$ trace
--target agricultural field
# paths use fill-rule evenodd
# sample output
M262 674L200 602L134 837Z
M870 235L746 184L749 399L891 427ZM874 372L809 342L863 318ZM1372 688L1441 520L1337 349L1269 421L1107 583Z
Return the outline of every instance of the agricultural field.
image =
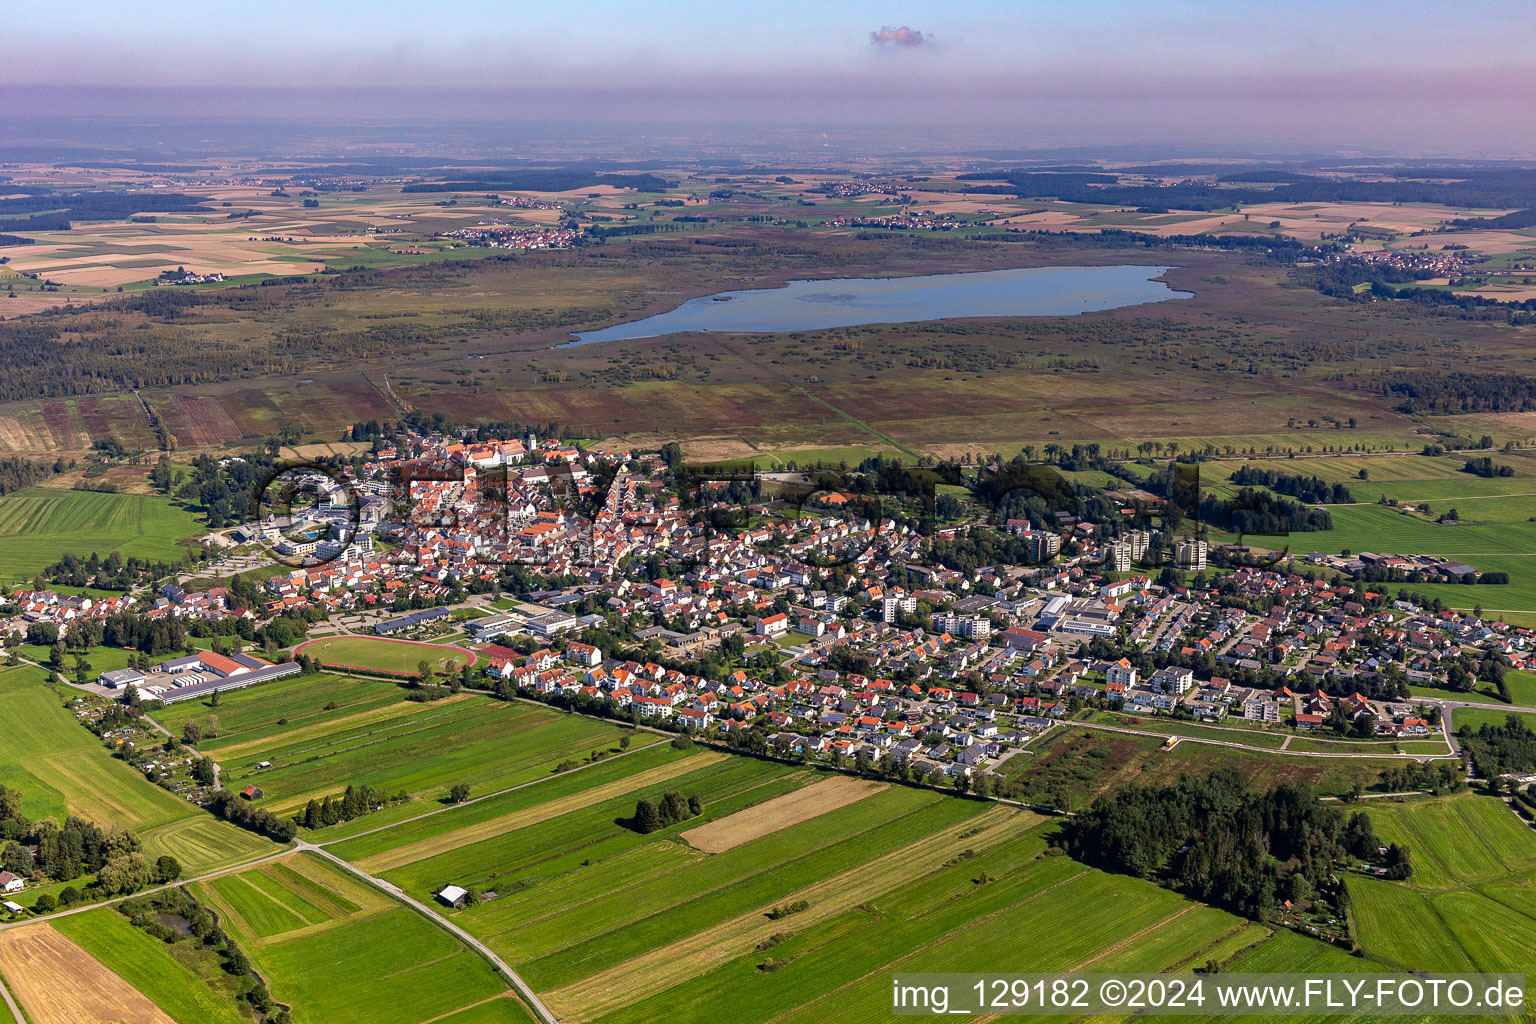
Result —
M1225 964L1314 962L1348 970L1344 952L1246 922L1144 882L1103 873L1046 852L1050 820L1020 809L790 766L663 745L509 793L330 845L329 851L421 898L450 882L497 895L475 906L443 912L509 962L564 1022L828 1020L863 1021L888 1010L888 975L895 970L982 970L977 949L1039 969L1183 970L1214 958ZM670 790L701 797L704 813L646 836L627 827L635 802Z
M236 980L205 959L191 956L187 944L168 945L134 926L114 908L101 908L81 914L61 917L51 922L53 927L123 979L176 1022L205 1021L209 1024L240 1024L245 1019L237 1009L238 987Z
M1368 789L1379 788L1379 774L1393 763L1393 758L1310 758L1241 750L1183 741L1170 750L1163 750L1161 738L1068 727L1053 731L1004 762L1000 772L1025 784L1025 800L1068 810L1083 810L1097 797L1129 784L1153 785L1174 783L1182 775L1205 775L1217 767L1232 767L1244 775L1252 785L1271 785L1286 781L1306 783L1320 794L1338 796L1350 793L1357 781Z
M94 552L104 557L112 551L154 560L175 561L187 553L181 542L203 531L188 512L157 496L68 491L33 486L0 498L0 583L23 583L68 551L84 557Z
M371 828L436 807L455 783L469 783L473 794L482 795L546 776L564 761L583 761L595 751L617 752L622 729L613 725L528 704L503 702L467 692L429 703L405 701L406 690L391 682L322 674L292 677L222 696L217 707L205 701L173 705L156 714L165 726L177 732L187 720L197 719L206 735L211 724L218 734L199 746L221 763L224 786L237 789L252 783L264 791L260 804L282 815L302 809L309 799L341 794L348 785L370 785L391 795L405 790L413 799L325 831L331 837L359 828ZM636 734L637 745L653 741L647 736Z
M1224 496L1233 492L1229 475L1243 464L1348 485L1357 504L1328 506L1334 525L1332 530L1292 534L1284 540L1256 538L1252 542L1276 548L1287 543L1294 554L1320 549L1330 553L1367 551L1439 555L1465 561L1483 571L1508 572L1509 585L1392 584L1392 591L1402 587L1464 610L1481 604L1491 619L1503 613L1536 613L1536 524L1536 462L1527 452L1488 452L1494 463L1512 468L1512 476L1485 478L1462 471L1468 456L1325 457L1304 459L1235 461L1201 466L1202 486ZM1434 520L1455 508L1459 518L1452 524ZM1378 503L1382 497L1399 502L1399 508Z
M1502 726L1512 714L1526 723L1527 728L1536 730L1536 712L1514 712L1498 707L1479 707L1475 708L1459 707L1452 712L1452 722L1456 731L1465 726L1475 730L1486 724L1493 726Z
M1349 883L1357 935L1367 952L1388 962L1445 971L1523 971L1530 967L1529 949L1536 947L1536 906L1529 895L1536 880L1536 834L1501 801L1477 793L1395 804L1374 802L1368 810L1381 841L1408 845L1415 872L1405 883L1351 875Z
M303 652L329 666L346 667L411 675L416 675L420 661L426 661L434 672L447 672L476 662L477 656L466 648L377 637L341 636L311 641L296 648L295 653Z
M442 1019L464 1024L521 1024L533 1020L489 965L466 946L416 912L312 853L294 855L193 886L195 896L218 909L222 922L267 981L274 998L293 1006L293 1019L300 1024L409 1024Z
M0 973L33 1024L181 1024L132 984L47 922L0 932ZM167 987L178 986L184 979L165 979Z
M151 783L124 762L113 758L97 740L64 706L65 697L46 683L42 670L20 667L0 671L0 715L7 721L28 723L25 729L8 729L0 740L0 782L22 791L24 812L35 819L76 814L105 826L127 828L138 833L150 853L176 856L188 876L251 859L276 849L270 841L212 817L209 813Z

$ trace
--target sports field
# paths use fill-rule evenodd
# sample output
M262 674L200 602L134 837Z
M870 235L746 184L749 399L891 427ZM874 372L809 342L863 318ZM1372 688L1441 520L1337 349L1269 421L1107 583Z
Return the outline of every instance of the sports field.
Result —
M193 886L196 896L217 908L224 924L266 980L275 998L293 1006L293 1019L301 1024L415 1024L442 1019L460 1024L524 1024L532 1019L486 962L459 941L411 909L310 853L296 855Z
M295 653L303 652L327 665L357 668L412 675L416 675L420 661L427 661L434 672L440 673L476 663L477 655L473 652L457 646L422 643L378 637L344 636L311 641L296 648Z
M43 671L29 667L0 670L0 718L13 723L26 723L26 728L7 728L0 737L0 781L22 791L24 813L37 818L77 814L105 826L133 829L155 855L167 853L177 857L188 875L250 859L275 849L270 841L218 820L200 808L148 782L138 771L111 756L62 704L63 698L45 684Z
M1370 809L1373 824L1382 841L1406 844L1410 849L1414 873L1405 883L1351 876L1349 885L1358 937L1367 952L1394 963L1445 971L1522 971L1530 968L1530 950L1536 947L1536 906L1529 895L1536 876L1536 834L1499 800L1479 794L1465 794L1399 804L1373 803Z
M282 814L302 809L307 800L340 793L349 785L367 784L392 795L404 789L415 799L318 833L321 838L333 838L433 809L455 783L468 783L476 797L545 776L566 760L581 762L595 751L618 751L620 727L527 704L505 702L466 692L431 703L406 702L404 690L391 682L323 674L290 677L222 696L218 706L195 702L173 705L158 713L160 722L176 732L188 718L197 720L206 732L216 720L218 736L199 745L221 763L224 785L237 789L253 783L264 791L262 805ZM637 746L655 740L637 734Z
M889 1012L889 974L895 970L958 971L995 963L1028 963L1032 969L1161 970L1220 963L1356 971L1343 951L1250 924L1142 881L1102 873L1045 851L1051 822L1025 810L906 787L859 782L819 771L668 746L653 748L482 802L339 843L331 851L419 896L451 883L497 892L497 898L447 914L513 965L562 1020L646 1023L652 1021L866 1021ZM670 789L702 798L704 814L645 836L626 826L636 801ZM769 913L800 900L805 906L775 920Z
M97 493L31 487L0 498L0 582L25 582L68 550L83 557L95 552L104 557L112 551L155 560L173 561L187 552L179 542L202 531L189 513L159 496Z

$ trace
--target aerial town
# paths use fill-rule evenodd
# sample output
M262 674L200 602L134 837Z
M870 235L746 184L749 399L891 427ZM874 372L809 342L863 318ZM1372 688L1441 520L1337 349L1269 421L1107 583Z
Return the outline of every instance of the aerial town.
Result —
M1413 698L1409 685L1472 691L1490 651L1503 656L1500 671L1536 665L1536 630L1451 610L1420 607L1400 585L1354 581L1362 566L1457 575L1469 567L1420 557L1315 555L1268 568L1232 565L1238 548L1188 536L1167 546L1157 532L1057 515L1048 523L1012 518L1000 525L1030 553L1025 563L947 569L907 507L872 503L868 493L783 489L782 474L757 474L738 529L712 527L741 481L684 484L659 453L581 449L557 439L477 439L405 432L377 443L355 481L317 470L297 470L297 484L320 501L293 521L256 520L228 531L255 549L311 563L268 575L255 601L234 607L225 588L190 593L176 585L99 602L43 590L17 590L1 634L15 645L51 625L58 641L88 622L132 609L148 619L270 621L279 616L307 616L312 638L351 632L431 640L455 608L474 611L462 624L477 658L474 685L714 738L758 731L779 751L838 764L882 761L916 777L987 789L989 776L1043 730L1101 711L1346 737L1411 739L1451 734L1441 700ZM263 658L203 652L99 675L102 688L170 704L297 673L295 655L313 640ZM969 510L930 534L948 539L997 528ZM708 660L719 668L709 675L686 670ZM726 671L723 650L743 666Z

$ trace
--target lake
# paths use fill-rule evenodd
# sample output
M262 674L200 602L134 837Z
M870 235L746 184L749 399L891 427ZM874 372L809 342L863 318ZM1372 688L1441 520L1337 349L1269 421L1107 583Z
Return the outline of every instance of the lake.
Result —
M582 332L560 347L659 337L684 332L764 333L798 331L881 323L904 323L966 317L1063 316L1192 297L1193 293L1175 290L1154 278L1174 268L1163 266L1114 265L1091 267L1047 267L893 278L792 281L780 288L728 292L692 299L665 313L598 330Z

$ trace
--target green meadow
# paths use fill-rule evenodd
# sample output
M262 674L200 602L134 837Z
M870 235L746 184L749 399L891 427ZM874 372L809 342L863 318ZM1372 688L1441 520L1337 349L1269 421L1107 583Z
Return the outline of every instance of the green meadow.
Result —
M533 1020L486 961L428 919L313 854L300 854L195 885L196 895L218 908L223 922L267 982L275 998L292 1006L293 1019L300 1024L407 1024L444 1019L470 1024L521 1024Z
M1288 546L1294 555L1320 550L1330 553L1373 551L1383 553L1438 555L1464 561L1483 571L1508 573L1511 581L1506 585L1406 584L1410 590L1466 610L1481 605L1491 619L1502 613L1536 613L1536 461L1522 453L1488 452L1495 465L1508 465L1515 471L1513 476L1486 478L1462 471L1468 456L1338 457L1227 462L1201 466L1202 486L1228 496L1234 489L1228 478L1239 466L1249 465L1348 485L1357 504L1327 506L1333 521L1332 530L1291 534L1285 538L1252 538L1253 543L1273 548ZM1457 521L1441 523L1435 520L1454 509ZM1378 503L1382 496L1400 503L1398 507ZM1408 511L1406 507L1427 505L1429 512ZM1369 479L1358 479L1363 469Z
M1354 875L1348 880L1358 938L1368 953L1394 964L1443 971L1524 971L1530 967L1530 950L1536 947L1536 906L1529 895L1536 878L1536 834L1501 801L1477 793L1395 804L1374 803L1368 810L1381 841L1408 845L1415 871L1405 883Z
M50 686L39 669L21 667L0 671L0 716L11 722L25 722L27 727L7 729L0 738L0 782L22 791L24 812L32 817L62 819L65 814L76 814L105 826L127 828L138 833L150 853L175 855L189 875L247 860L276 849L270 841L212 817L208 812L153 784L126 763L111 757L97 739L63 706L64 696Z
M585 760L595 751L617 752L622 731L619 726L527 704L503 702L468 692L430 703L406 702L405 691L394 683L323 674L292 677L222 696L217 707L207 702L172 705L157 714L164 725L177 732L188 719L197 720L206 734L212 725L218 735L199 744L222 764L224 785L237 789L253 783L263 791L262 804L281 814L300 810L309 799L340 793L349 785L367 784L390 794L406 791L414 799L323 832L322 838L332 838L433 809L456 783L469 783L473 795L482 795L545 776L563 762Z
M562 1019L637 1024L663 1019L681 1022L864 1022L889 1012L889 975L896 971L1055 970L1187 971L1214 958L1228 970L1380 970L1383 965L1351 959L1344 951L1195 904L1149 882L1103 873L1047 851L1051 822L1028 811L909 787L874 785L851 802L749 834L734 846L695 845L695 829L722 830L753 820L772 798L827 783L826 772L666 745L333 845L330 851L420 897L450 882L497 894L476 906L443 912L509 962ZM636 800L668 789L701 796L703 815L645 836L626 827ZM271 910L266 929L310 928L298 907ZM804 908L777 921L768 912L798 900Z
M55 919L52 925L149 999L174 1020L206 1022L210 1024L240 1024L247 1019L237 1010L238 987L233 977L208 964L206 959L190 956L187 942L168 946L132 924L114 908L103 908Z
M24 582L68 551L85 557L94 551L104 557L112 551L155 560L173 561L186 553L180 542L202 531L189 513L159 496L102 493L31 487L0 498L0 581Z

